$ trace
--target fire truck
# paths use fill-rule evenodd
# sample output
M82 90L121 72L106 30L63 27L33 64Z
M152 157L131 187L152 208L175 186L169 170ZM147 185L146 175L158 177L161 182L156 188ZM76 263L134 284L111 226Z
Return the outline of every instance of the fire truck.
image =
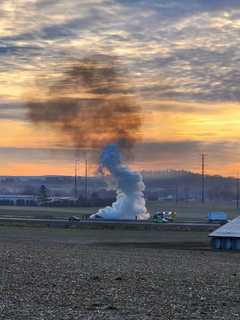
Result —
M152 222L159 223L164 223L175 222L176 218L176 211L157 211L152 217Z

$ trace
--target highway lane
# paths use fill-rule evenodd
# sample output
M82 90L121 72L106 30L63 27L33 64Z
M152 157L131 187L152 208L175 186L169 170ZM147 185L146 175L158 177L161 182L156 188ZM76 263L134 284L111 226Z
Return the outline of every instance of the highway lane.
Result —
M117 227L128 228L126 227L132 228L141 229L143 228L148 229L159 229L182 230L202 230L202 229L211 231L216 229L220 225L218 224L207 223L199 222L165 223L161 224L148 221L124 220L83 220L71 222L67 219L40 219L12 217L0 217L0 225L5 225L34 226L38 225L38 226L67 228L72 227L79 228L84 227L88 227L92 228L96 227L105 228L112 227L119 228Z

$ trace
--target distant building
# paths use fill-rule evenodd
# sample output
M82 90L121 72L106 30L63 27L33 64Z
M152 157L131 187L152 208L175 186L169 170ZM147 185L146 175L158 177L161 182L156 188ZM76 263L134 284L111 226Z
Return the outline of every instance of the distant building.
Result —
M6 195L0 194L0 205L21 205L25 206L36 205L38 204L37 196L33 195Z
M174 196L170 194L169 195L163 196L158 197L158 200L163 201L173 201L174 200Z

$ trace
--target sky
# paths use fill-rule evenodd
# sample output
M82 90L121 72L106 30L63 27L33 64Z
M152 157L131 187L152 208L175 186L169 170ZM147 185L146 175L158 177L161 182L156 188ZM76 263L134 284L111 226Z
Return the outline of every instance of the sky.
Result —
M199 172L201 167L201 153L206 153L206 169L209 174L236 175L240 169L240 111L239 107L240 95L239 85L240 81L240 4L238 0L157 0L1 0L0 7L0 175L24 175L73 174L73 164L76 154L74 146L49 124L35 123L29 118L26 102L39 100L44 86L49 89L44 91L45 96L65 67L71 61L80 61L92 56L108 55L115 57L126 71L125 79L127 88L125 95L135 101L142 119L140 139L135 144L129 163L132 167L141 170L183 169ZM79 149L76 155L80 161L79 172L84 170L83 159L89 157L89 169L92 174L96 168L97 154L89 148Z

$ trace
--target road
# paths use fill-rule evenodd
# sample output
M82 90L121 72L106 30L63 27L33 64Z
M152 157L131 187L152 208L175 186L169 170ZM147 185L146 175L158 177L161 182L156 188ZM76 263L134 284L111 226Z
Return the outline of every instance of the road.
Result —
M72 227L79 228L83 227L88 228L120 228L143 229L148 229L181 230L204 230L211 231L216 229L220 224L204 223L199 221L195 222L169 223L159 224L148 221L114 220L83 220L71 222L67 219L41 219L8 217L0 217L0 225L38 226L51 227L57 227L61 228Z

